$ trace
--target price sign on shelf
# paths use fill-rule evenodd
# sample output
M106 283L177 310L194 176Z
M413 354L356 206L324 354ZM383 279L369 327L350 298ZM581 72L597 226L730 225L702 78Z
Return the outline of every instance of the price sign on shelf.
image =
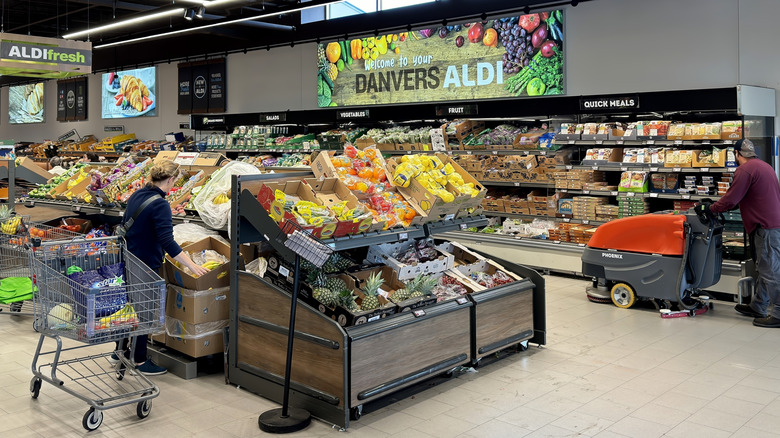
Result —
M683 141L681 140L675 140L674 143L676 145L682 145L683 143Z
M680 172L682 169L679 167L674 167L673 170L673 172Z
M514 182L514 186L517 187L521 186L520 185L520 183L518 182Z
M408 240L408 233L403 232L405 233L400 233L398 236L399 240Z
M572 165L566 165L565 168L566 170L570 170L574 168L573 167Z
M655 143L655 141L653 140L649 140L645 143L648 145L654 145Z
M684 200L689 200L691 199L691 195L684 194L680 197Z
M650 193L650 197L653 198L658 198L658 193Z
M498 155L498 151L497 150L493 150L492 153L494 155Z
M539 155L545 156L547 155L547 151L541 151L540 150Z
M467 224L463 223L459 225L461 230L466 230L468 228Z
M702 167L704 168L700 168L700 172L709 172L710 170L710 168L706 167Z
M569 145L573 145L575 144L575 140L569 140L568 143Z
M659 168L657 167L651 167L649 168L650 172L658 172L659 170Z

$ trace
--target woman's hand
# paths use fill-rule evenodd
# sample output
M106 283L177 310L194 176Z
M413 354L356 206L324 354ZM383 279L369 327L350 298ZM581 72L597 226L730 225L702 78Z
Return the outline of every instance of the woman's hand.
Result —
M194 263L191 263L191 267L190 265L189 267L194 276L199 277L211 271L205 268Z

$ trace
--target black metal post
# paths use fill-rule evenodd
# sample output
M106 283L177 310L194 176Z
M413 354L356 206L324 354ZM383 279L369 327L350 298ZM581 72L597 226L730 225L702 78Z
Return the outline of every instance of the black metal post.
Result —
M311 418L310 413L303 409L289 407L289 400L291 369L295 328L295 323L299 285L300 255L296 254L294 261L294 280L291 301L290 316L287 352L284 378L283 401L281 409L273 409L265 412L259 416L258 421L260 429L269 433L289 433L301 430L305 428L310 424Z

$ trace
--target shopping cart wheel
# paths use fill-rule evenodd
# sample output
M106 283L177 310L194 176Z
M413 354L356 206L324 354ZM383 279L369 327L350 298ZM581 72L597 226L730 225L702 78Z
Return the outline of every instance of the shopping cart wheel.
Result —
M42 384L42 380L37 377L35 377L31 380L30 385L30 390L31 396L33 399L37 399L39 395L40 389Z
M88 431L93 431L99 428L102 423L103 419L103 415L102 411L96 410L92 406L85 414L83 418L82 423L83 427Z
M144 419L150 414L152 407L152 402L151 398L146 400L138 403L137 406L137 415L140 419Z

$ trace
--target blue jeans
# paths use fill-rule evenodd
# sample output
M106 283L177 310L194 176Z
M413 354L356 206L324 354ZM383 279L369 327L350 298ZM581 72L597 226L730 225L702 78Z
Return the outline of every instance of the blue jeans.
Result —
M754 258L758 277L753 298L750 305L755 311L775 318L780 319L780 229L767 229L759 228L753 234L753 246L755 250Z

